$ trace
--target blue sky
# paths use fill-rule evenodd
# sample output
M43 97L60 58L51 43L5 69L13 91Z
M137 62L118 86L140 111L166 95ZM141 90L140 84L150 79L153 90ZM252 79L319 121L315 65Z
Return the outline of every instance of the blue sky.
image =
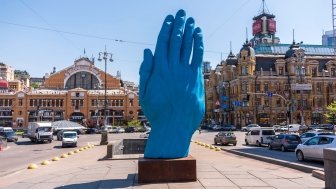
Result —
M252 17L257 15L261 5L261 0L213 0L209 1L199 0L143 0L139 1L133 0L29 0L0 0L0 62L10 65L15 69L27 70L32 77L41 77L46 73L51 72L54 65L58 71L72 65L74 60L83 55L84 47L88 57L98 57L98 52L103 51L106 44L107 51L113 53L114 62L108 64L108 73L116 75L117 70L121 71L122 79L138 83L139 77L138 73L144 47L154 49L154 45L164 17L169 14L174 14L180 9L186 10L188 16L194 17L197 26L201 27L204 35L205 53L204 61L210 61L213 67L226 57L230 49L230 41L232 41L233 52L238 53L246 38L245 30L247 26L249 40L251 36ZM266 4L270 13L276 15L277 27L277 36L280 37L281 43L292 43L292 30L295 29L295 40L298 42L302 41L306 44L321 44L322 31L332 30L332 16L331 0L266 0ZM104 63L96 61L95 65L104 70ZM75 35L63 32L75 33Z

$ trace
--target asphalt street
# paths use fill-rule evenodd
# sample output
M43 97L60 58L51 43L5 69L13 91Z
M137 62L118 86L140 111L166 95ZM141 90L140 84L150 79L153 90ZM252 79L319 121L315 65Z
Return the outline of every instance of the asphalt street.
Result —
M298 163L300 164L312 166L318 168L322 168L324 167L323 162L313 161L301 162L297 160L296 156L294 151L289 151L283 152L279 150L269 150L267 146L260 147L254 146L248 145L250 146L246 146L244 141L245 137L245 132L237 131L234 132L237 138L237 145L235 146L224 146L216 145L222 148L239 151L251 154L267 157L281 160L286 161ZM196 132L193 137L194 140L198 140L208 144L213 144L214 146L214 139L215 135L219 132L209 131L202 131L201 135L197 132Z
M40 143L36 144L31 142L28 138L19 138L18 142L9 142L6 150L0 152L0 161L1 159L0 168L0 177L6 175L10 174L23 169L26 169L30 163L36 163L38 164L45 160L49 160L56 156L59 156L70 151L71 151L72 147L65 148L61 148L62 142L56 140L56 136L54 136L54 140L50 143ZM93 134L89 135L79 135L77 147L85 146L89 143L99 144L101 136L100 134ZM130 138L138 138L141 133L122 133L120 134L109 134L109 140L113 140L120 139L125 137Z

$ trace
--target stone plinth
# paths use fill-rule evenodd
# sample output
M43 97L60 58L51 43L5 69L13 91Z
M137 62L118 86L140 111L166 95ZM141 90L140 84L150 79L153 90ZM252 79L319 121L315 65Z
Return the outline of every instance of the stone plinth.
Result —
M336 188L336 153L336 149L324 149L323 153L324 155L324 163L325 181L325 188L328 189L332 189Z
M140 158L138 162L138 183L149 183L172 182L191 182L197 180L196 173L196 160L191 156L187 156L189 157L174 159L156 159Z

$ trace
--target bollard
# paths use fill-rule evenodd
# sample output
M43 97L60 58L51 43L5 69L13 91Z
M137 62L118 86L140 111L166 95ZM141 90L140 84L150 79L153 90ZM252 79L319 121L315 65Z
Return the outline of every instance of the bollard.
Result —
M107 146L107 153L106 158L113 158L113 147L114 147L113 143L108 143Z
M108 132L106 131L102 131L101 136L100 146L101 145L107 145L108 143Z

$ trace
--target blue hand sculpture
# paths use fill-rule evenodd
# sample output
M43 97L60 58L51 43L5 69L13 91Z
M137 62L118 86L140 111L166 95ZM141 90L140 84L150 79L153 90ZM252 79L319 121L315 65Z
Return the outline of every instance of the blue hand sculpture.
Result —
M144 158L179 158L188 156L190 141L193 134L198 127L204 115L205 106L204 99L204 84L202 76L202 70L203 54L204 50L202 33L200 28L194 28L194 18L189 18L185 22L186 16L185 10L179 10L174 18L172 15L167 16L164 21L158 37L154 57L150 49L144 49L144 59L140 68L140 103L143 110L152 127L146 146ZM189 60L192 52L192 60Z

